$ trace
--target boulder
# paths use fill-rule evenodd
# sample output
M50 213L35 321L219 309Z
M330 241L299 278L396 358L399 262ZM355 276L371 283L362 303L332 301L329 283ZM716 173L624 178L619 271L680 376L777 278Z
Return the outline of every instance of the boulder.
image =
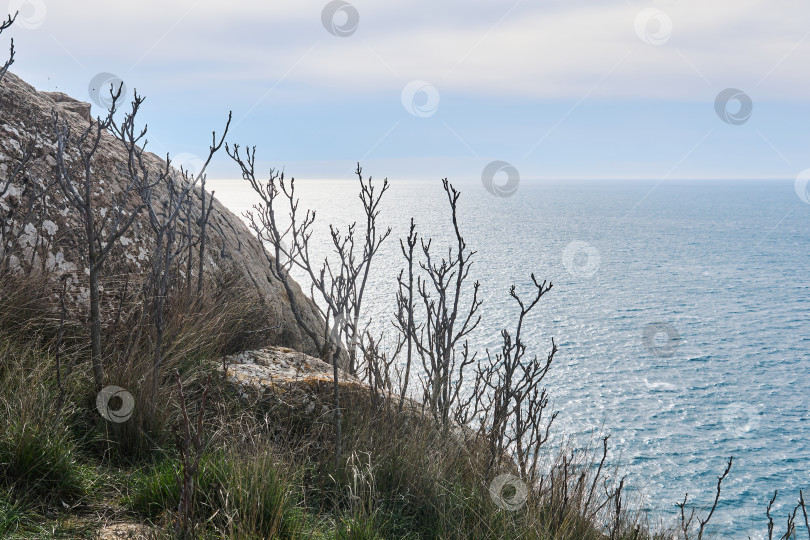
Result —
M75 135L86 129L90 120L90 105L58 92L40 92L10 72L0 82L0 233L0 264L4 258L8 268L17 272L40 271L67 281L69 301L81 306L88 302L88 267L81 248L82 230L79 213L68 203L55 181L56 162L55 157L56 142L52 112L67 123ZM215 199L208 227L208 240L205 255L205 276L228 274L253 291L262 304L268 345L281 345L315 355L319 353L314 344L295 320L285 288L270 270L271 257L262 244L238 217ZM116 284L126 281L130 288L145 278L155 240L146 213L142 212L127 233L122 236L102 270L103 308L109 312L115 305L118 290ZM110 134L105 132L93 161L94 195L99 214L104 216L127 185L127 155L122 143ZM294 282L293 295L308 326L323 331L324 325L316 307ZM21 154L32 141L35 150L33 159L24 173L8 184ZM144 156L148 168L155 173L165 166L165 160L147 151ZM69 147L66 161L73 166L78 165L78 150ZM192 214L194 232L199 232L197 221L201 212L197 203ZM129 197L133 205L137 202L134 195ZM156 196L166 195L157 190Z
M223 361L228 379L234 385L261 391L261 392L282 389L290 385L332 382L334 373L332 364L289 348L272 346L257 350L246 351L224 357ZM340 384L353 385L365 385L360 379L339 368L338 371Z
M289 348L271 346L262 349L245 351L223 357L221 361L221 368L225 370L226 379L243 399L252 399L258 396L272 396L280 399L289 406L306 414L324 415L331 414L334 384L334 369L332 365L319 359ZM338 381L346 400L368 402L372 397L378 404L387 403L395 407L399 402L399 395L382 388L375 392L367 382L338 367ZM404 406L405 416L412 415L426 419L423 404L406 396Z

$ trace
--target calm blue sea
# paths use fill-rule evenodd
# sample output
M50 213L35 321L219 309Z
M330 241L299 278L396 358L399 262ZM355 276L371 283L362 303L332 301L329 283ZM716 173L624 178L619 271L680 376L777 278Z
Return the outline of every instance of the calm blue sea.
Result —
M558 417L553 433L581 445L604 432L611 434L613 463L620 463L651 518L671 522L686 491L699 505L709 504L728 456L735 457L715 518L713 533L726 538L762 537L767 526L766 505L774 490L780 491L776 502L777 530L784 527L786 513L797 503L799 489L810 490L810 205L800 200L791 181L524 181L512 197L495 198L479 183L461 184L460 225L469 246L477 252L471 275L483 284L483 321L472 342L480 350L498 347L500 328L514 326L515 307L507 292L511 284L529 294L531 272L555 285L530 318L529 346L545 356L553 336L560 349L547 383ZM366 314L380 330L390 323L396 276L403 264L398 242L413 215L421 233L434 238L436 248L449 246L449 213L440 182L393 181L382 206L381 222L394 228L374 267ZM343 226L361 217L355 181L298 181L301 205L318 210L317 249L326 254L327 222ZM255 201L243 181L209 181L219 199L239 214Z

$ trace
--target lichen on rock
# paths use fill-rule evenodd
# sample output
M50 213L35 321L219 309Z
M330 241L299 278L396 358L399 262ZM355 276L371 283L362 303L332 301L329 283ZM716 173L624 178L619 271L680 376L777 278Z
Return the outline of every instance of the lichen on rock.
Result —
M79 213L72 208L55 182L56 142L52 113L67 123L73 133L80 133L91 122L90 105L58 92L40 92L10 72L0 82L0 234L0 263L17 272L52 272L55 282L64 275L68 284L68 299L79 305L86 301L87 289L86 262L81 248L83 231ZM215 199L208 227L208 239L205 256L206 274L225 272L237 276L242 285L254 291L263 308L269 345L281 345L317 355L315 346L296 321L284 288L269 269L270 256L242 221ZM101 217L115 209L127 182L127 154L122 143L109 133L104 133L93 163L94 203ZM146 216L142 214L115 246L114 255L105 270L108 275L129 275L131 286L145 278L155 241ZM315 304L294 284L297 305L302 306L302 316L311 328L324 328ZM21 157L30 144L34 145L33 157L23 173L9 180ZM165 166L165 159L144 151L144 160L150 170L157 171ZM67 148L66 162L76 167L80 166L77 148ZM192 212L194 232L199 233L198 221L201 211L198 204ZM105 298L116 298L115 282L106 284ZM133 211L134 205L123 208L124 214ZM156 189L156 197L165 195Z

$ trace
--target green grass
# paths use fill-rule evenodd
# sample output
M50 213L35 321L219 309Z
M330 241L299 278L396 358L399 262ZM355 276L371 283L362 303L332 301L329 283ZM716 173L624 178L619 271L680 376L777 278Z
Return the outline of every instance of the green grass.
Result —
M74 445L70 439L63 434L55 433L41 426L36 426L19 420L6 427L7 431L0 436L0 482L17 496L25 499L53 501L72 504L88 496L94 481L94 476L91 470L78 462Z
M200 538L430 539L451 538L541 538L545 540L605 540L604 530L596 519L585 519L573 504L563 510L550 507L549 492L533 494L525 506L512 513L498 508L490 497L482 449L443 432L425 418L377 408L361 388L343 388L343 457L335 464L332 416L320 416L321 406L331 404L331 383L315 384L305 390L320 401L311 415L286 396L267 395L246 401L218 374L218 357L223 351L248 345L233 342L235 324L227 318L240 306L201 305L185 317L182 311L172 312L174 339L167 352L164 374L154 403L144 389L150 367L149 338L123 355L124 338L112 336L105 352L108 382L131 390L137 404L132 418L121 424L106 422L95 409L96 395L79 328L70 329L77 337L62 355L63 364L77 359L75 370L66 383L65 407L58 418L53 319L40 321L41 311L29 294L18 296L24 307L16 316L7 296L0 295L0 538L93 538L100 515L109 522L134 522L148 525L158 538L174 538L179 494L177 479L181 467L174 434L180 417L174 369L179 371L191 416L196 416L208 374L214 373L203 421L205 448L195 491L196 534ZM624 535L619 540L663 538L642 530L640 536ZM627 530L631 530L633 514L627 513Z
M179 489L176 476L178 472L173 462L166 460L147 469L135 471L130 479L131 494L125 497L124 502L131 509L147 519L155 520L167 509L176 508L179 500Z
M6 538L32 531L35 526L35 520L33 515L28 509L22 499L16 497L6 490L0 490L0 538Z
M272 396L246 405L222 379L214 379L204 422L207 444L196 485L195 514L199 538L532 538L605 540L597 527L569 513L564 523L553 524L539 499L512 513L497 508L490 498L475 451L437 429L428 421L404 421L393 413L374 409L364 393L348 389L342 399L348 413L344 417L344 459L338 467L334 462L331 417L308 416ZM86 365L78 367L69 386L67 404L61 418L56 422L54 403L54 356L47 348L18 346L0 333L0 411L0 536L92 538L98 506L117 520L146 523L161 537L172 538L177 517L179 458L174 445L173 427L177 422L177 400L169 380L161 388L162 409L139 409L143 424L150 422L156 432L144 437L133 419L124 424L110 424L98 415ZM182 376L191 412L197 409L207 373L217 368L211 362L189 362ZM147 451L135 455L125 446L146 440Z
M0 335L0 356L3 366L0 376L0 488L24 506L46 507L77 504L89 498L98 479L92 467L79 458L76 440L62 421L56 423L53 389L47 373L54 359L44 350L16 345ZM12 508L22 507L13 503Z
M343 517L338 523L335 532L335 538L341 540L379 540L387 537L382 534L385 527L379 524L380 519L377 514L368 515L364 514L356 514ZM405 538L408 536L390 536L390 538Z
M276 465L268 456L249 457L228 455L221 453L207 454L200 460L200 469L196 481L195 516L199 523L206 523L208 527L217 530L234 537L248 536L290 538L297 537L302 524L302 510L296 506L292 493L294 486L277 470ZM176 461L165 460L146 470L134 473L130 480L131 494L124 499L126 505L141 516L154 522L170 516L176 511L180 498L177 477L180 473Z

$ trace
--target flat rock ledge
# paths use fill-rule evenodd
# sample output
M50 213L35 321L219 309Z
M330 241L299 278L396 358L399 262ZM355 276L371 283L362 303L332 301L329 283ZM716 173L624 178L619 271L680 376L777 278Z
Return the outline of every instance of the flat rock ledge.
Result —
M288 396L291 404L296 403L304 407L306 413L310 413L318 406L319 412L324 414L329 410L333 379L333 366L325 361L286 347L273 346L260 349L246 351L222 358L228 380L238 391L240 397L246 399L257 394L273 394L277 396ZM369 396L371 391L367 383L339 367L338 374L340 387L356 396ZM421 416L425 415L423 405L412 398L406 398L404 412ZM382 389L378 396L391 403L398 403L399 397Z
M96 533L95 540L150 540L157 537L154 531L145 525L134 523L117 523L105 526Z
M224 357L223 362L226 367L228 380L237 386L266 391L282 391L292 384L332 382L333 378L333 366L322 360L289 348L274 346L256 350L247 351ZM363 385L361 380L340 368L338 371L340 384Z

